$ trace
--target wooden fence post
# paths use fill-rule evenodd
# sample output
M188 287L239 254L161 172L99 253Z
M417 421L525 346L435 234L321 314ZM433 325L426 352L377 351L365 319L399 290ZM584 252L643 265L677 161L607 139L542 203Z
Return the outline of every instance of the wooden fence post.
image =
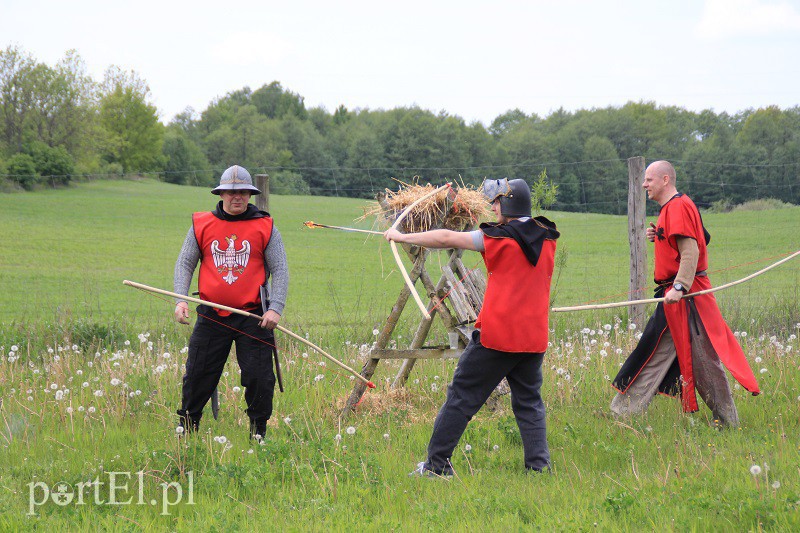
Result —
M629 178L628 207L628 234L630 250L629 300L641 299L646 285L646 279L647 253L645 231L646 215L646 199L644 190L642 186L645 170L645 161L643 157L639 156L627 159ZM645 314L645 306L642 304L629 307L629 320L641 328L644 326Z
M269 211L269 174L255 174L255 187L261 191L261 195L256 195L255 200L255 204L258 209L265 211Z

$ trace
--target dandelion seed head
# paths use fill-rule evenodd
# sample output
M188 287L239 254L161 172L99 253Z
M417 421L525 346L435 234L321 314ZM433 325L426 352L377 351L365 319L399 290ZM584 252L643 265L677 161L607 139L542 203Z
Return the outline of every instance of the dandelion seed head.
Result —
M352 435L355 434L356 430L357 429L353 426L350 426L346 428L346 432L348 435Z
M760 466L756 464L755 464L750 467L750 472L753 476L757 476L761 474L762 470Z

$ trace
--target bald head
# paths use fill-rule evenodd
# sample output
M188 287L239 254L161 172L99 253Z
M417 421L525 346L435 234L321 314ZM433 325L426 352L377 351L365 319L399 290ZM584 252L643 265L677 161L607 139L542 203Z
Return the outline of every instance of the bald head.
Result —
M643 187L647 192L649 198L663 205L677 193L676 186L676 175L674 167L667 161L661 160L652 163L646 168Z
M646 172L652 172L655 177L668 177L669 183L675 186L676 184L676 173L672 164L665 160L660 160L652 163L648 166Z

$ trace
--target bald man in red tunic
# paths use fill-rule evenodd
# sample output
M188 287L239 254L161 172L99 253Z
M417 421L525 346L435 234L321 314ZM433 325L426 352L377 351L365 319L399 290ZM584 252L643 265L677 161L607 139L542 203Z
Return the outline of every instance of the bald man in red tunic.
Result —
M481 224L480 229L470 232L456 232L443 229L405 235L392 228L384 233L387 239L431 248L466 249L481 252L487 269L488 281L482 307L469 343L460 358L447 392L447 398L436 419L429 444L427 461L419 463L411 474L428 477L452 475L451 456L468 424L504 377L509 382L513 410L523 443L525 469L539 472L549 469L550 459L546 437L545 408L541 395L543 357L548 345L548 318L550 289L558 232L554 223L543 217L531 217L531 197L529 185L522 179L485 180L483 189L497 218L497 223Z
M682 298L684 294L697 292L712 288L706 272L708 266L707 245L711 238L704 227L698 209L689 197L677 191L675 169L668 161L655 161L646 170L643 186L649 198L659 203L661 208L657 223L646 229L647 239L654 243L656 296L664 298L649 321L637 346L621 368L613 383L618 392L611 404L612 412L620 417L644 412L656 394L681 395L684 412L698 412L696 390L711 410L716 425L737 427L740 422L724 368L747 390L756 396L760 392L754 375L739 344L722 317L713 294Z

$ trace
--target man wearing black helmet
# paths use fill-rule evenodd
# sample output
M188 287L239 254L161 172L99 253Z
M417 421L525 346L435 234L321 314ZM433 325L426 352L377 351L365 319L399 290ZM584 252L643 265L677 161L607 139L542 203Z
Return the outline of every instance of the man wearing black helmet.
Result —
M487 269L488 281L483 304L471 340L461 356L448 389L446 400L435 420L426 462L420 462L411 475L431 477L452 475L451 456L469 421L478 411L501 380L506 377L511 390L512 406L523 442L525 468L540 472L549 468L550 460L546 436L545 409L540 392L542 381L541 366L548 342L548 320L550 287L558 232L554 223L543 217L532 218L530 188L523 179L484 180L483 188L498 222L481 224L479 231L457 232L442 229L405 235L392 228L384 233L386 239L432 248L460 248L481 252Z
M282 239L269 214L248 202L252 194L260 194L247 170L239 166L232 166L222 174L219 186L210 191L221 198L213 212L196 212L175 266L174 291L180 294L188 294L193 274L199 260L198 288L201 299L264 315L260 323L250 318L200 305L197 309L197 320L190 339L182 390L182 406L178 412L181 426L185 431L197 431L206 404L217 386L232 345L236 342L236 356L239 363L252 436L264 437L267 421L271 415L275 381L272 365L275 341L273 331L283 313L288 287L288 269ZM174 314L178 322L188 324L189 310L187 301L178 299ZM268 302L267 281L271 279Z

